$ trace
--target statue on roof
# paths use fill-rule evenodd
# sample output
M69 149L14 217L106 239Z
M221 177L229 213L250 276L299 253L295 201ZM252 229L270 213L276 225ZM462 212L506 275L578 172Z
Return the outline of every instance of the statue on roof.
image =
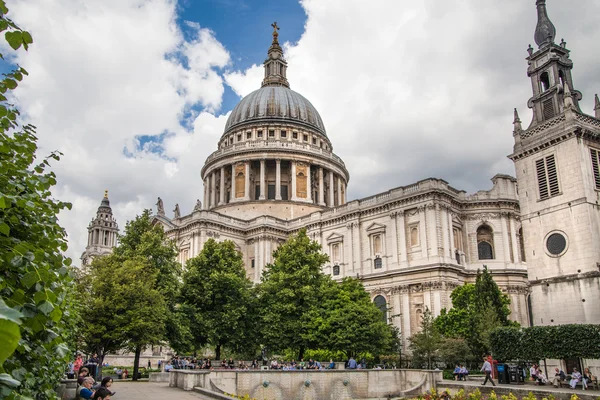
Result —
M180 218L180 211L179 204L176 204L175 206L174 213L174 217L175 219Z
M157 214L160 215L164 216L165 214L164 206L163 201L159 196L156 204L157 206Z
M197 201L194 207L193 212L198 212L202 210L202 204L200 200L198 198Z

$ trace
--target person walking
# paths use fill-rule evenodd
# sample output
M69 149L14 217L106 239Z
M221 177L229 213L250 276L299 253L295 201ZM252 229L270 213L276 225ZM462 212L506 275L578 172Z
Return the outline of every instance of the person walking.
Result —
M488 361L487 357L483 357L484 362L480 372L485 372L485 377L484 382L481 384L485 386L488 380L493 384L491 385L496 386L491 376L492 368L491 363Z

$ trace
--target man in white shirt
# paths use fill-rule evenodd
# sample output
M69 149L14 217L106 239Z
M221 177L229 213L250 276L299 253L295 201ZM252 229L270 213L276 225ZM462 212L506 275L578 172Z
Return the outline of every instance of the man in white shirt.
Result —
M491 385L496 386L491 376L492 368L491 364L490 363L486 357L483 357L484 362L480 372L485 372L485 379L482 385L486 385L486 384L488 380L493 384Z

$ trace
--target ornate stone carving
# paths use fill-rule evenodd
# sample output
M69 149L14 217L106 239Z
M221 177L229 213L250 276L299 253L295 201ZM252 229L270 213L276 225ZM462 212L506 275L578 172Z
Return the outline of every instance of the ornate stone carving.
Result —
M165 215L165 213L163 201L159 196L156 204L157 206L157 214L163 216Z
M179 204L176 204L174 210L173 209L174 215L174 217L175 219L180 218L180 211Z
M198 198L197 201L194 207L193 212L197 212L201 211L202 207L201 201Z

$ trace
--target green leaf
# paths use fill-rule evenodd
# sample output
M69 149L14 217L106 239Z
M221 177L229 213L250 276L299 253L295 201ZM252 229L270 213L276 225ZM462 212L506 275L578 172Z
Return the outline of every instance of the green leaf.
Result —
M21 31L8 31L10 32L6 32L5 37L6 40L13 49L16 50L22 45L23 41L23 36Z
M20 386L21 382L13 378L8 374L4 373L0 373L0 385L8 386L8 387L12 388L16 388Z
M28 32L24 31L22 32L23 42L27 44L32 44L33 42L33 40L31 34Z
M2 343L2 346L0 346L0 365L2 365L7 358L10 357L18 345L18 343L21 338L19 325L11 320L7 319L0 319L0 343Z
M31 271L27 273L26 273L22 279L21 281L23 285L24 286L28 289L32 287L39 279L39 277L36 271Z
M7 306L4 301L0 298L0 319L3 319L11 321L17 324L21 324L21 320L19 319L23 318L23 314L20 312L14 309Z
M4 81L5 86L12 90L16 88L18 85L16 81L12 79L8 78L7 77Z
M38 304L38 308L43 314L48 315L54 310L54 305L51 303L47 301L43 301L39 306Z
M6 236L9 236L10 232L10 228L6 223L2 222L1 224L0 222L0 233L1 233Z

